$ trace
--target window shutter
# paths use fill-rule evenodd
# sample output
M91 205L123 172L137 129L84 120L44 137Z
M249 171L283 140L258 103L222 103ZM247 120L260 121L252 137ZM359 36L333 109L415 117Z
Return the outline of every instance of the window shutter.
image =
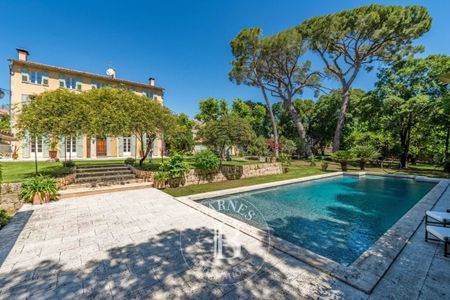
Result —
M155 139L153 142L153 155L155 156L159 156L160 154L158 150L158 139Z
M65 145L65 137L61 137L60 141L59 142L60 151L59 152L59 157L60 159L64 159L66 156L65 150L66 152Z
M119 157L123 157L123 153L124 139L123 137L119 137L118 140L118 155Z
M83 137L84 136L80 135L76 137L76 157L79 158L83 158Z
M48 139L44 137L42 140L42 150L43 158L49 158L49 148Z
M21 147L22 145L22 158L29 158L30 156L30 146L29 141L30 143L29 134L25 134L25 135L22 140Z
M109 158L111 155L111 149L112 139L111 137L107 137L106 141L107 155Z
M131 136L130 140L131 148L131 155L133 156L137 156L136 142L136 138L135 136Z

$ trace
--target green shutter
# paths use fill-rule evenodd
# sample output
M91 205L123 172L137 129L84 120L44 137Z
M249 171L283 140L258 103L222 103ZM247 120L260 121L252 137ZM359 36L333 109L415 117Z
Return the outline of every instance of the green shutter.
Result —
M160 155L158 151L158 139L155 139L153 142L153 154L154 156L158 156Z
M21 145L22 147L22 158L29 158L30 156L30 143L29 134L25 134L24 139L23 137Z
M136 138L135 136L131 136L130 141L131 139L131 156L137 156L138 150L137 152L136 145Z
M107 155L109 158L111 155L111 147L112 141L111 137L107 137L106 141Z
M81 135L76 137L76 153L77 151L76 157L78 158L82 158L83 156L83 136Z
M43 158L49 158L49 142L47 138L45 136L42 140L42 146Z
M65 137L61 137L59 144L60 146L60 150L59 157L60 159L64 159L66 157L65 148Z
M123 157L123 147L124 143L123 142L124 138L122 137L118 137L118 157Z

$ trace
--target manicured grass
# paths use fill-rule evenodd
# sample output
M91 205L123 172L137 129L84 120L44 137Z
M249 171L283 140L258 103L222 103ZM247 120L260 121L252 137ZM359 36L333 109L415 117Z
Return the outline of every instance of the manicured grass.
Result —
M35 165L34 161L14 161L10 162L0 162L3 173L3 182L6 183L21 182L30 177L35 176ZM69 173L70 169L62 166L62 162L58 162L38 161L38 172L43 175L55 177L62 176ZM103 164L124 164L124 159L120 159L118 160L86 160L74 161L77 166ZM151 164L146 160L143 169L148 169L155 170L162 160L159 158L153 158ZM223 165L241 165L255 163L254 161L232 161L228 162L223 162ZM188 157L186 160L190 165L193 169L192 158Z
M340 171L340 165L333 162L328 162L329 166L326 172L322 171L320 162L316 162L316 166L310 166L310 163L305 161L294 161L286 174L272 175L220 182L174 188L170 188L163 190L167 193L173 196L178 197L201 193L240 187L278 181L309 176L326 173ZM444 173L441 169L425 164L419 164L415 166L410 166L409 170L383 169L371 166L366 168L366 172L373 172L387 174L407 174L433 177L450 178L449 173ZM348 164L348 172L355 172L360 171L358 164Z

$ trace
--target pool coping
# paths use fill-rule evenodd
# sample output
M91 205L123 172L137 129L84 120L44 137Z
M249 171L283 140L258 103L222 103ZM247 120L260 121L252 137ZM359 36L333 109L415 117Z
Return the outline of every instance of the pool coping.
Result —
M421 224L425 211L431 209L437 202L450 184L450 180L446 179L402 174L385 174L366 172L355 172L351 173L335 172L333 173L325 174L243 187L179 197L174 198L179 201L262 242L267 243L272 247L312 266L366 293L370 294L384 275ZM268 233L255 227L214 210L196 201L245 192L265 189L280 186L340 176L366 176L364 175L413 179L419 182L433 182L438 183L408 211L371 246L364 252L349 266L342 265L330 259Z

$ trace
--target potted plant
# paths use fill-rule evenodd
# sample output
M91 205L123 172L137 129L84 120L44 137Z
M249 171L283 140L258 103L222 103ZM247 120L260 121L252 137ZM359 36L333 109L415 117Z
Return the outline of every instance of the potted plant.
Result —
M323 159L323 157L321 157L321 167L322 171L326 171L328 167L328 162Z
M351 150L354 156L359 159L360 169L361 170L365 170L365 166L367 162L373 159L378 158L380 154L379 153L373 146L369 145L358 145L360 146L356 146Z
M156 172L153 178L153 185L155 188L162 189L166 187L167 185L167 181L169 180L169 176L167 172L165 172L159 171L161 172Z
M346 171L348 170L347 165L349 161L353 158L353 153L349 151L343 150L339 150L332 154L332 159L335 161L340 163L342 171Z
M20 198L33 203L34 205L39 204L46 203L56 198L56 196L58 189L57 183L55 179L49 177L39 176L34 177L30 178L23 183L19 194Z
M14 145L12 153L12 156L13 160L17 160L18 158L18 149L17 145Z
M50 159L55 160L57 158L57 154L56 145L57 145L56 141L53 140L50 144L49 155Z

